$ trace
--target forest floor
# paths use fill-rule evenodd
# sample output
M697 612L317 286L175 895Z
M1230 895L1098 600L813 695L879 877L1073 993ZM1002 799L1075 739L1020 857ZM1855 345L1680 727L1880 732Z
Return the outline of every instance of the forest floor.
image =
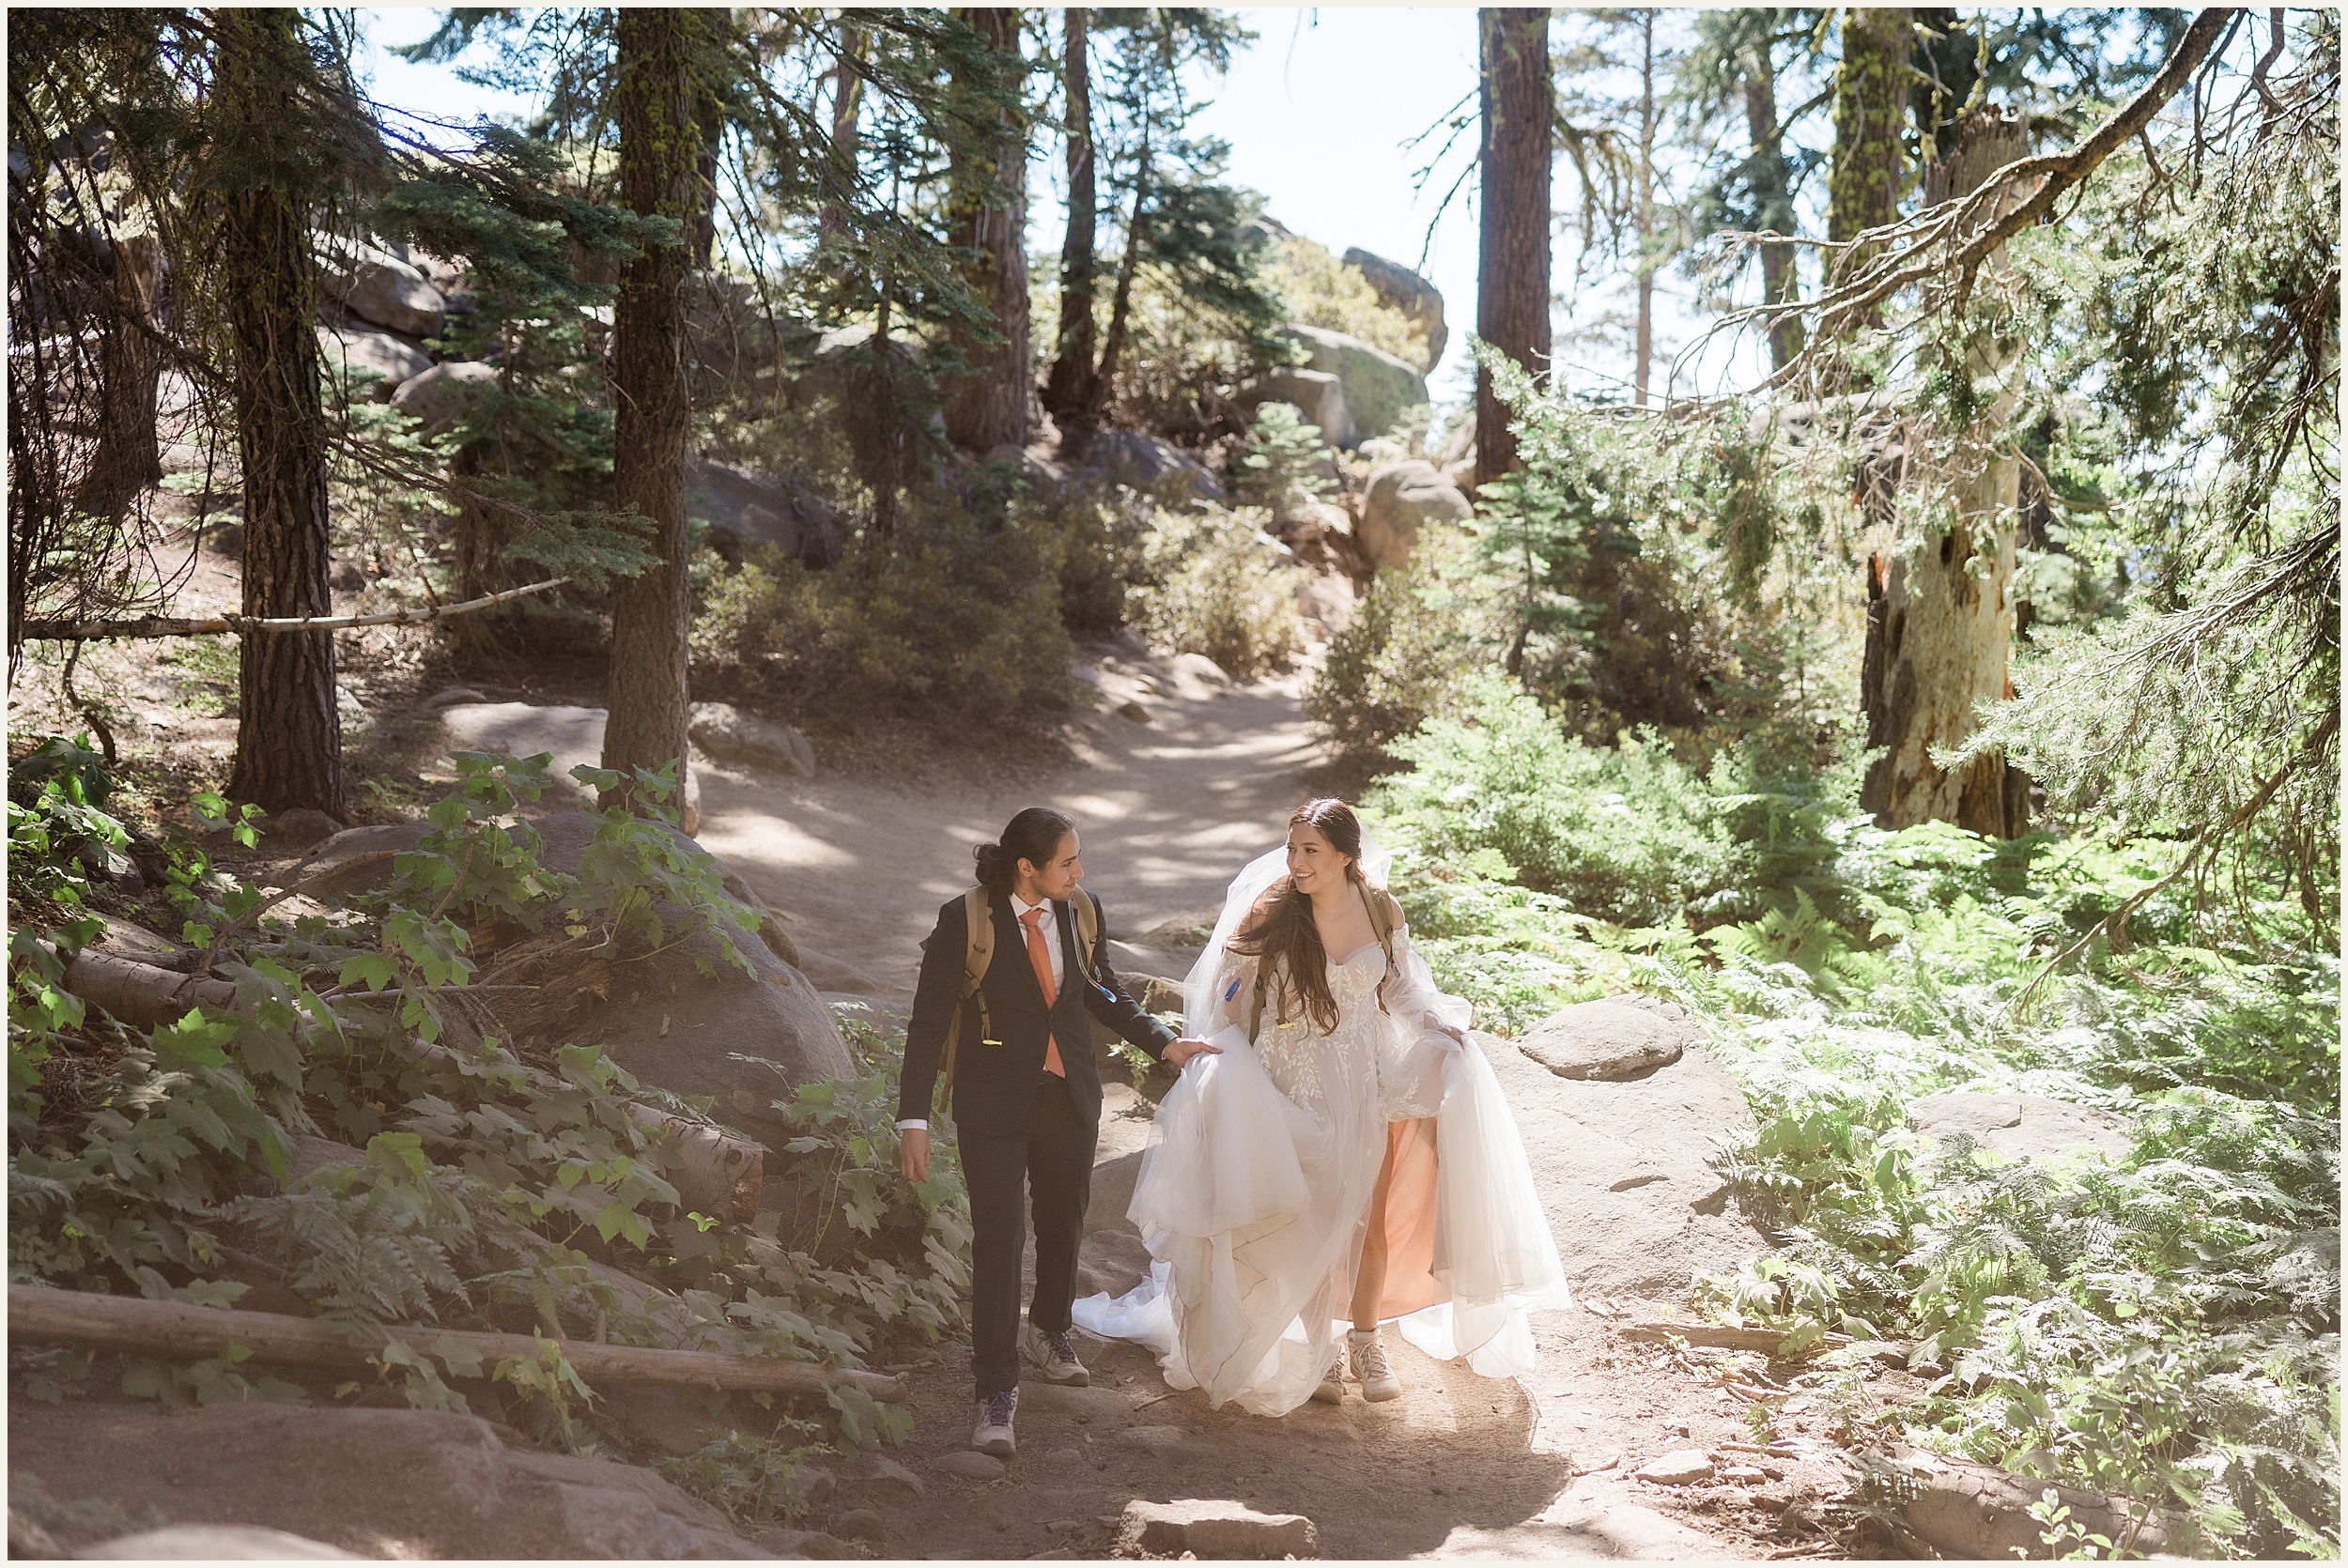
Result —
M1388 1405L1310 1406L1278 1422L1208 1408L1198 1391L1169 1392L1144 1350L1079 1338L1095 1380L1086 1391L1029 1385L1020 1416L1021 1456L999 1475L962 1475L972 1421L966 1342L950 1338L909 1375L916 1428L897 1465L842 1464L832 1503L806 1524L870 1507L886 1522L881 1555L935 1558L1107 1557L1120 1548L1113 1524L1128 1500L1225 1499L1313 1518L1327 1557L1756 1558L1853 1555L1851 1519L1819 1520L1814 1507L1846 1491L1853 1477L1829 1452L1797 1462L1722 1448L1753 1441L1743 1405L1690 1356L1624 1339L1618 1326L1676 1303L1587 1299L1536 1319L1539 1368L1522 1382L1487 1381L1459 1364L1437 1365L1388 1333L1407 1392ZM1079 821L1088 884L1104 898L1112 935L1128 940L1212 913L1236 869L1281 838L1287 813L1306 795L1358 784L1329 768L1301 713L1305 673L1220 690L1166 679L1164 664L1091 650L1104 699L1032 756L964 755L820 735L814 778L702 764L703 841L784 915L811 980L835 1000L902 1017L935 907L968 884L971 851L1023 805L1051 803ZM368 818L408 815L436 782L438 724L419 707L447 670L386 640L383 658L351 660L346 684L369 715L359 729ZM188 672L103 651L85 669L84 689L110 688L154 794L213 770L233 744L234 719L190 702ZM1139 1242L1122 1213L1151 1107L1129 1086L1112 1085L1086 1253L1097 1281L1130 1279ZM467 671L466 680L492 700L595 703L591 668L552 661ZM1766 1472L1746 1483L1655 1485L1631 1476L1642 1462L1690 1448ZM58 722L54 668L31 668L11 695L10 729L23 734ZM1798 1398L1779 1412L1779 1437L1822 1432L1831 1416ZM1884 1373L1868 1403L1910 1394L1904 1374ZM1608 1236L1559 1237L1568 1255L1606 1249ZM1140 699L1147 723L1116 711Z

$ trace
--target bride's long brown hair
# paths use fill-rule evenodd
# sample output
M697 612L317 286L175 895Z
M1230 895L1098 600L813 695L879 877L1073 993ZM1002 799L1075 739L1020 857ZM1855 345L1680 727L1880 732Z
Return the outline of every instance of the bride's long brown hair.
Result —
M1310 898L1297 890L1291 876L1284 874L1265 888L1227 945L1231 952L1259 959L1259 970L1276 960L1285 961L1287 976L1277 1006L1278 1021L1286 1022L1291 995L1305 1015L1323 1033L1336 1029L1339 1010L1326 975L1327 955L1313 916ZM1341 800L1323 798L1307 801L1291 815L1288 827L1308 826L1319 832L1346 861L1346 879L1358 886L1365 881L1360 866L1362 827L1353 810Z

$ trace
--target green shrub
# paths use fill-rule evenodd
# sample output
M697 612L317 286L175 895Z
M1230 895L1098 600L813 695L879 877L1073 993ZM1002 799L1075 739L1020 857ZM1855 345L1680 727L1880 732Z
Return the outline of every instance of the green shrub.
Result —
M1293 405L1273 401L1259 407L1244 455L1240 460L1240 493L1250 502L1269 508L1275 517L1286 517L1302 505L1324 498L1336 485L1328 471L1330 450L1319 427L1305 423Z
M1285 668L1303 639L1295 603L1298 572L1284 547L1263 531L1269 516L1260 510L1210 508L1194 514L1161 511L1142 547L1148 581L1128 596L1135 621L1156 645L1206 656L1235 679L1247 680Z
M1502 678L1486 675L1472 683L1464 716L1437 715L1389 749L1414 770L1382 782L1375 796L1383 810L1411 819L1418 841L1437 856L1495 851L1526 887L1561 895L1576 913L1644 927L1676 920L1691 900L1726 883L1734 851L1700 779L1652 735L1632 730L1615 749L1599 749L1563 735L1537 702Z
M1460 712L1472 675L1483 661L1471 612L1443 569L1444 540L1429 531L1403 566L1380 571L1350 623L1331 639L1323 663L1305 697L1305 713L1340 750L1369 753L1415 730L1432 714Z
M1008 526L992 529L943 502L906 508L895 551L877 563L856 551L833 569L817 571L771 548L750 554L737 571L716 568L691 634L696 665L720 689L737 689L795 715L845 723L878 713L915 717L947 717L974 728L1031 725L1065 711L1074 695L1068 665L1074 650L1061 614L1062 540L1054 533Z
M1420 367L1428 362L1426 335L1409 317L1384 305L1359 269L1350 267L1319 242L1292 235L1280 238L1269 252L1264 269L1267 278L1285 300L1289 320L1347 333Z

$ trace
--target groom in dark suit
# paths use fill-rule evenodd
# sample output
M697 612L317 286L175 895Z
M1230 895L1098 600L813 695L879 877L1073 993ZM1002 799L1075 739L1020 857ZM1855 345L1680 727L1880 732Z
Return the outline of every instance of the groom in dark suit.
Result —
M998 843L979 847L976 861L995 934L979 997L962 1006L950 1090L973 1223L972 1366L981 1413L974 1446L1006 1458L1016 1451L1013 1428L1022 1348L1049 1382L1089 1383L1069 1334L1078 1257L1104 1095L1088 1017L1096 1018L1150 1055L1182 1065L1206 1046L1177 1038L1123 992L1108 963L1099 901L1081 890L1080 840L1070 819L1049 808L1030 807L1014 816ZM930 1154L927 1120L950 1026L961 1000L969 933L964 896L943 905L925 950L907 1033L900 1105L901 1171L909 1181L925 1178ZM1031 1207L1037 1243L1037 1277L1023 1342L1018 1301L1024 1237L1023 1185ZM1085 953L1074 915L1075 899L1091 899L1095 940Z

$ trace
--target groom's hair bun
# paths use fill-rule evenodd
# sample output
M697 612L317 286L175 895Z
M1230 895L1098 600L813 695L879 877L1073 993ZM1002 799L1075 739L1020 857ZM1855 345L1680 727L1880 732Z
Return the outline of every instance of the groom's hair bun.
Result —
M1019 860L1026 859L1040 868L1053 859L1064 838L1074 829L1073 819L1050 807L1031 807L1018 812L1005 827L998 842L975 847L974 857L979 881L996 896L1009 896L1015 884Z

